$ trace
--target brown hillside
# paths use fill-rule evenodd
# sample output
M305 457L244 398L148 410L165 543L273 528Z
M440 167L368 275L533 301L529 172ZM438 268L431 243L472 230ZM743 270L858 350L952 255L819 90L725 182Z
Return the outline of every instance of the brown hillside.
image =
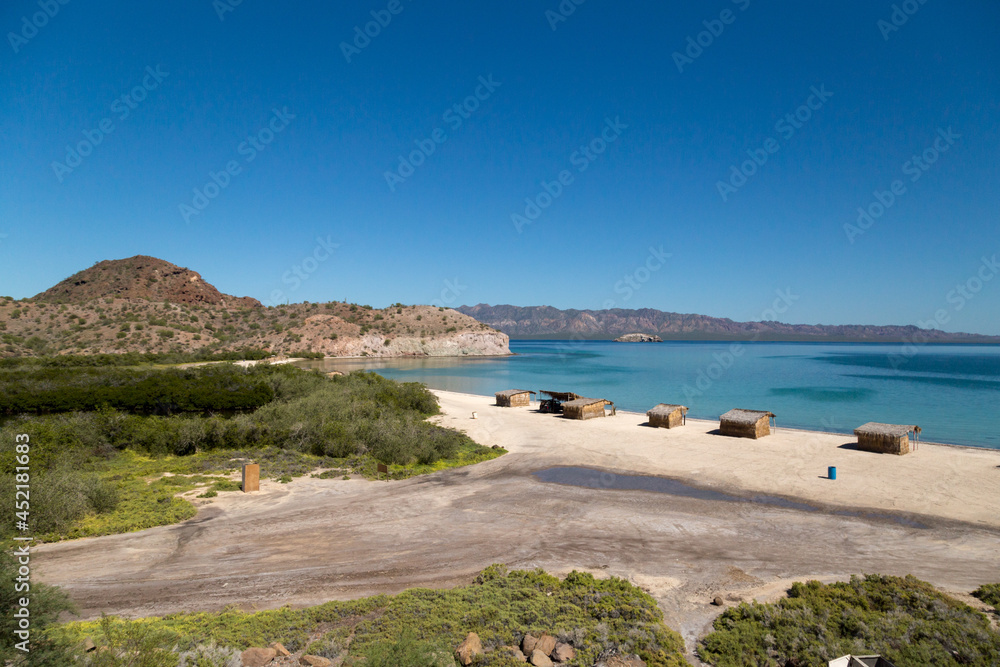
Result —
M295 304L264 308L256 299L224 295L195 272L152 257L138 256L122 260L102 261L30 299L0 298L0 357L134 352L164 354L213 353L264 350L277 355L309 353L331 356L374 357L422 356L509 355L508 337L466 315L442 307L394 305L384 309L340 302Z
M237 297L221 293L212 285L204 281L198 273L153 257L138 255L127 259L102 261L89 268L79 272L34 297L32 301L74 304L86 304L103 298L134 299L192 305L196 304L229 307L261 307L260 301L249 297Z

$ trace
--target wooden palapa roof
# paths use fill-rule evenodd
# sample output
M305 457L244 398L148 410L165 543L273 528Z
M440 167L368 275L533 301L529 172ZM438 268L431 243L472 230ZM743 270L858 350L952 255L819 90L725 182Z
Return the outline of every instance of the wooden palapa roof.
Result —
M568 407L573 408L578 407L582 407L599 403L603 405L609 404L613 404L612 402L606 399L586 398L583 397L562 403L564 408Z
M541 393L548 395L553 398L560 401L569 401L583 398L583 397L573 392L564 392L541 390Z
M659 415L667 416L678 409L680 409L686 413L689 408L685 406L677 404L670 404L660 403L648 411L646 416Z
M528 390L518 389L511 389L507 390L496 392L496 396L513 397L511 396L522 394L524 393L535 394L536 392Z
M908 435L911 432L919 433L922 429L918 426L914 425L897 425L873 422L869 422L853 430L856 435L872 435L895 436L899 437Z
M734 423L745 424L754 424L762 417L772 418L776 416L768 411L763 411L740 409L733 409L720 416L720 420L727 421Z

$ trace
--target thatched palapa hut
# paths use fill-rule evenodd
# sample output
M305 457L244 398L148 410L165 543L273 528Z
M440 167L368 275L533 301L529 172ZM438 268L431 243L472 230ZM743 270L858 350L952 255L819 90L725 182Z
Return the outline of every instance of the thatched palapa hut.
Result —
M751 438L755 439L769 435L771 431L771 419L776 416L768 411L763 411L739 409L733 409L720 416L720 433L727 436Z
M902 455L915 450L921 428L915 425L896 425L873 422L869 422L855 429L854 433L858 438L858 448L864 451ZM911 432L915 435L911 441Z
M540 393L545 394L558 401L565 402L583 398L582 396L573 392L562 392L556 391L540 390Z
M605 399L583 398L579 398L562 403L564 417L581 420L605 416L605 405L612 405L612 415L615 414L615 410L614 403Z
M510 389L495 393L496 405L503 407L518 407L529 406L531 395L536 393L530 390Z
M686 423L686 415L688 411L688 407L680 405L660 403L646 413L651 427L659 427L672 428Z

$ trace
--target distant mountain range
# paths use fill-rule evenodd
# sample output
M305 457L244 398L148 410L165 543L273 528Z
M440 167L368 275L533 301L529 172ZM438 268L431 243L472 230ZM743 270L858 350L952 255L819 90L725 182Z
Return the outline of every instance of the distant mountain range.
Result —
M454 309L515 338L556 338L613 339L624 334L639 333L658 335L665 340L749 340L774 341L983 343L1000 344L1000 336L945 332L913 326L851 325L797 325L771 321L755 322L739 322L726 318L717 318L703 315L666 312L654 309L562 310L548 306L479 305L463 306Z

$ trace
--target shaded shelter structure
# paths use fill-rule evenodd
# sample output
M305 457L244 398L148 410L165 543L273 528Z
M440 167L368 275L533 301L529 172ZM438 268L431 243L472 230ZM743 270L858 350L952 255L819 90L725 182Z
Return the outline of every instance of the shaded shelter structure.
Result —
M614 403L606 399L586 398L583 397L568 401L562 404L563 414L566 418L583 420L598 417L606 417L605 406L611 404L611 414L615 415L615 408Z
M919 434L922 429L915 425L899 425L869 422L853 430L858 439L858 448L864 451L902 455L916 450ZM909 437L912 432L913 438Z
M546 395L550 398L540 400L539 412L546 413L562 413L564 402L576 400L583 397L573 392L563 392L543 390L539 390L540 394Z
M751 438L755 439L769 435L771 431L771 420L776 417L773 413L766 411L739 409L733 409L720 416L720 433L727 436Z
M496 401L496 406L507 407L518 407L529 406L531 397L535 392L529 390L515 389L509 389L495 393Z
M688 408L682 405L661 403L646 412L648 418L649 426L671 428L685 424Z

